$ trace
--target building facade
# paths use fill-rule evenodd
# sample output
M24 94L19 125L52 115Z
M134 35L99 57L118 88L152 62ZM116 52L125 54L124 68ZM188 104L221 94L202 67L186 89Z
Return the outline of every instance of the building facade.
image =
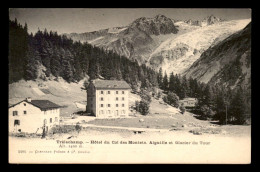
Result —
M28 98L16 104L9 107L9 132L17 133L21 132L30 133L42 133L44 126L46 132L51 128L54 126L59 125L60 117L60 106L50 101L46 100L32 100Z
M105 118L114 117L127 117L129 114L129 92L131 88L125 81L107 80L101 80L97 79L90 82L87 92L87 108L86 108L88 113L92 113L97 117Z
M179 101L181 105L182 103L184 107L189 108L194 108L198 102L199 101L195 98L191 98L187 97L189 98L184 98L184 99Z

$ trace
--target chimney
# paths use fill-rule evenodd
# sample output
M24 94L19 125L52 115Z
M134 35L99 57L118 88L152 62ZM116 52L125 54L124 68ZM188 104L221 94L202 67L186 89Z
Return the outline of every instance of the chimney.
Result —
M31 97L29 97L27 98L26 99L27 102L31 102Z

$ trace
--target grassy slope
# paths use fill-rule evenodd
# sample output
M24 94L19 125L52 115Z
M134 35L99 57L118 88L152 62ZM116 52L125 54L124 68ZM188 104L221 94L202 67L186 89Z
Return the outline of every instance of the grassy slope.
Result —
M55 81L44 81L40 80L32 81L26 81L22 80L18 82L10 84L9 87L9 104L14 104L26 98L26 97L30 97L33 99L46 99L51 101L59 105L63 106L65 107L61 109L61 115L63 116L67 116L76 111L82 110L82 109L76 107L76 102L83 104L86 104L86 91L80 89L83 85L83 80L78 83L69 83L62 81L64 80L59 80L59 82ZM47 94L42 95L38 94L36 90L41 91L47 93Z
M68 83L61 79L59 81L55 81L51 80L45 81L39 79L35 81L26 81L22 80L18 82L9 85L9 104L14 104L20 101L25 99L26 97L30 97L33 99L46 99L65 107L61 109L61 116L68 116L74 112L85 109L81 108L86 105L86 92L80 89L83 85L84 81L83 80L78 83ZM151 99L153 100L150 106L150 114L168 114L179 113L178 109L172 107L164 104L162 100ZM135 94L131 93L129 97L129 106L134 105L135 101L138 100L140 101L140 96Z

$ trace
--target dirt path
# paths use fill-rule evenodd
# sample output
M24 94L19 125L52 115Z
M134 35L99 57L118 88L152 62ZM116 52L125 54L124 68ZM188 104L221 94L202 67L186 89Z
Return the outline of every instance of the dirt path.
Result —
M117 129L127 130L131 131L142 132L167 132L170 130L168 129L160 129L148 128L144 128L128 127L112 126L97 125L91 124L83 124L80 126L85 127L98 128L102 128Z

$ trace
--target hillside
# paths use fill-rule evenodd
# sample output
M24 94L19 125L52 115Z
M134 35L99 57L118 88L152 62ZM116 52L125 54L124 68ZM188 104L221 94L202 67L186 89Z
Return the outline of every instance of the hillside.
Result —
M163 15L158 15L153 18L140 17L128 25L126 26L110 28L92 32L64 34L69 38L75 41L87 42L98 47L115 51L118 54L123 55L131 59L136 59L139 63L143 63L157 70L161 67L168 72L168 74L172 72L180 74L189 68L200 56L206 49L224 39L230 35L244 28L251 20L240 20L226 21L218 18L212 15L207 17L201 21L176 21Z
M250 88L251 82L251 22L242 30L230 36L224 40L206 50L201 56L185 73L186 76L195 78L202 82L214 84L218 83L233 87L238 85L242 85Z
M81 89L83 86L84 80L82 80L77 83L69 83L59 77L58 81L52 80L45 81L38 79L35 81L27 81L21 80L15 83L9 84L9 105L14 104L30 96L32 99L49 100L62 106L61 111L61 116L65 117L79 111L85 111L87 102L87 95L86 91ZM150 110L150 114L172 114L179 113L179 110L173 107L166 104L161 100L157 100L153 98L152 99ZM141 100L140 96L136 94L130 93L129 98L129 106L135 105L135 101L139 101Z
M199 59L201 54L211 46L218 43L226 38L230 35L244 28L251 20L236 20L232 21L226 21L202 27L192 26L196 29L190 29L190 31L183 34L177 35L174 37L170 37L166 40L160 44L160 46L153 51L150 55L149 62L148 60L148 65L156 68L161 67L169 73L172 72L182 74L186 70L198 59ZM184 30L188 27L190 28L191 26L184 22L181 21L174 24L179 27L179 30Z
M64 34L69 38L73 39L75 41L87 42L98 47L102 47L102 48L115 51L118 54L123 55L129 58L133 59L137 59L140 63L144 63L150 54L158 44L155 39L151 36L160 37L160 35L172 34L176 34L178 31L171 19L163 15L158 15L153 18L149 18L143 17L137 19L131 23L127 26L123 27L117 27L105 29L97 31L77 34L78 33Z
M15 83L9 84L9 105L14 104L30 96L33 99L48 100L52 101L57 104L63 106L61 109L61 116L67 116L77 111L84 110L86 103L86 91L81 89L82 85L83 87L84 79L77 83L69 83L60 78L59 81L50 80L46 81L39 79L35 81L27 81L21 80Z
M34 34L28 34L27 27L20 24L16 21L9 20L9 58L8 56L9 64L9 83L19 82L22 78L27 81L39 79L44 80L62 78L68 82L78 82L88 76L91 79L95 79L101 77L108 80L112 79L117 80L125 80L130 86L135 88L157 86L157 73L144 65L140 66L137 61L132 60L124 56L120 56L114 52L93 46L87 43L74 42L65 36L58 35L57 32L50 31L48 32L46 28L44 31L38 30L38 32Z

